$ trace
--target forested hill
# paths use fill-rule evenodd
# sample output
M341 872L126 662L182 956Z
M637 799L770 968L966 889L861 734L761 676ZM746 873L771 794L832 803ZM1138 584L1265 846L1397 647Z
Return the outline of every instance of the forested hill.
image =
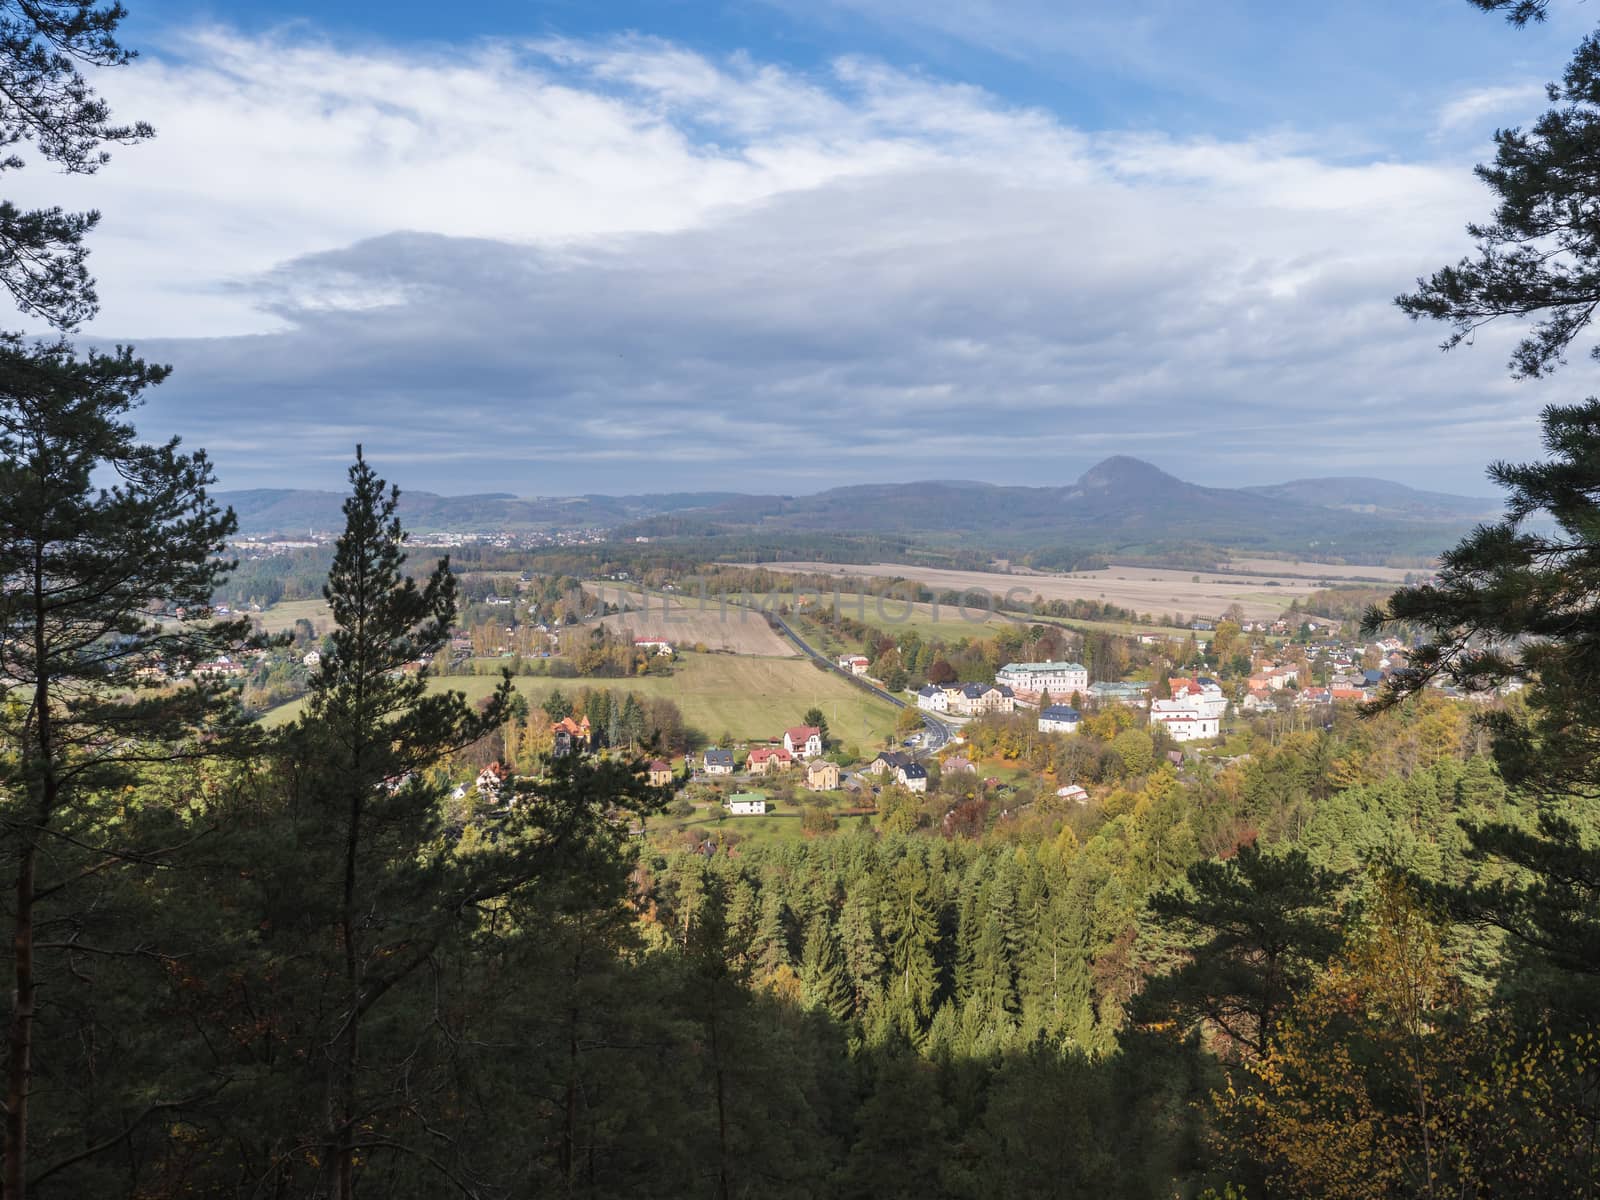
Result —
M614 529L622 536L705 537L820 533L894 535L941 542L981 541L1017 550L1070 543L1108 549L1199 542L1251 549L1362 553L1434 553L1496 509L1495 501L1423 492L1380 479L1303 480L1264 488L1218 488L1193 485L1137 459L1117 455L1062 487L1015 487L960 481L871 484L837 488L806 496L692 493L528 499L505 494L447 497L426 493L407 494L402 501L403 518L417 532L484 532L581 527ZM285 533L337 528L341 498L333 492L265 490L221 494L238 514L243 533Z

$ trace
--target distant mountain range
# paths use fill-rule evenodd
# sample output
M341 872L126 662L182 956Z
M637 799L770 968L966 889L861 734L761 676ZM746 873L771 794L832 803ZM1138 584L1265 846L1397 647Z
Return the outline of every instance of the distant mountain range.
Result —
M1298 480L1276 485L1233 489L1193 485L1138 459L1118 455L1102 462L1065 487L1013 487L963 481L930 481L841 487L806 496L750 495L722 492L528 498L499 493L450 497L418 492L402 493L401 517L416 532L530 531L555 528L611 528L621 536L696 537L743 534L896 534L937 542L994 544L997 549L1046 546L1155 547L1190 542L1268 549L1441 549L1474 523L1494 518L1501 509L1496 500L1422 491L1383 479L1352 477ZM289 533L339 528L341 495L333 492L259 489L218 496L236 511L244 534Z

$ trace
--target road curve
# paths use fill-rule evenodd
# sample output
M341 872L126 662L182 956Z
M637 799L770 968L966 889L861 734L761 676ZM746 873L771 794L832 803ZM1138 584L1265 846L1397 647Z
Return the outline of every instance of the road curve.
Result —
M771 623L806 655L854 685L902 709L911 707L906 701L850 672L840 668L836 662L810 645L780 616L770 612L765 614ZM928 733L927 744L918 755L932 754L945 745L951 737L951 728L926 711L918 711Z

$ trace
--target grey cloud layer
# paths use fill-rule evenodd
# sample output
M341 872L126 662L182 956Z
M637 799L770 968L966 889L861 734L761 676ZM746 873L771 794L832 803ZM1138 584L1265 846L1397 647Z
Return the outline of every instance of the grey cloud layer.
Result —
M229 486L332 485L357 439L404 485L443 491L618 492L710 485L799 491L874 478L971 477L1022 483L1061 482L1106 453L1133 452L1203 482L1265 482L1301 475L1376 471L1476 493L1484 460L1535 450L1532 414L1550 391L1505 383L1498 339L1446 358L1387 298L1461 247L1460 223L1483 203L1462 166L1327 163L1288 140L1223 142L1083 135L1036 111L1012 111L980 93L849 61L827 79L797 79L753 63L714 64L657 43L543 46L538 60L419 64L356 58L330 69L332 51L282 50L286 70L337 82L347 107L365 113L380 89L417 72L417 111L391 115L390 148L412 145L404 130L460 117L451 163L490 158L504 123L474 128L471 105L537 91L542 120L561 121L559 157L544 160L532 135L512 149L523 169L433 179L426 152L391 149L383 186L415 189L417 223L404 233L404 192L362 209L364 178L345 170L302 244L268 271L218 270L191 300L220 296L261 323L249 336L142 339L140 349L180 369L152 402L145 423L212 448ZM236 179L189 199L207 245L225 243L214 208L250 213L248 191ZM584 121L605 145L605 179L580 167ZM204 89L224 98L246 59L237 55ZM590 229L575 198L597 190L611 197ZM255 105L267 83L252 76L233 89ZM336 105L330 156L352 136ZM313 164L321 144L314 122L304 134ZM464 188L459 217L443 199Z

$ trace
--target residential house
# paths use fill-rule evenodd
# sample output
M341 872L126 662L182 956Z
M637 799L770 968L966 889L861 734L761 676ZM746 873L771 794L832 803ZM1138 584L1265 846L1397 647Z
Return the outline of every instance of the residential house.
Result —
M504 786L511 778L510 769L503 762L494 761L484 767L477 777L475 785L477 793L490 803L498 803Z
M570 715L552 725L553 741L552 756L561 757L571 753L584 753L592 747L592 736L590 724L586 715L581 721L575 721Z
M1242 703L1243 710L1248 713L1277 712L1277 704L1272 700L1270 692L1265 689L1252 689L1247 695Z
M1066 705L1051 705L1043 709L1039 714L1037 721L1038 732L1048 732L1077 733L1080 724L1081 716L1078 710Z
M942 761L942 771L946 774L976 774L976 765L963 755L954 755Z
M817 759L808 764L803 785L809 790L816 792L838 790L840 782L840 773L838 765L825 759Z
M1068 699L1075 693L1082 694L1089 688L1088 668L1078 663L1049 661L1005 664L996 674L996 682L1031 700L1035 700L1047 690L1053 697Z
M705 750L703 756L703 769L707 775L720 776L731 776L734 771L734 762L732 752L726 749L712 747Z
M1067 785L1057 789L1055 794L1059 798L1080 805L1086 804L1089 798L1088 791L1079 785Z
M673 648L669 642L661 639L643 638L636 638L632 640L635 648L653 653L658 656L672 656Z
M801 726L788 728L783 735L783 748L792 756L803 759L813 758L821 754L824 750L820 728L811 726Z
M321 663L321 657L320 652L316 650L312 650L305 654L302 659L302 665L308 669L315 669L319 667Z
M664 760L657 759L650 763L648 769L648 780L651 786L658 787L668 786L673 782L674 774L671 764Z
M855 676L865 676L870 666L870 660L865 656L857 654L839 656L836 664L843 670Z
M746 769L752 775L763 776L772 771L786 770L794 764L794 758L789 751L782 746L759 746L750 750L746 762Z
M1331 702L1348 701L1353 701L1359 704L1365 704L1369 698L1366 691L1359 687L1342 687L1336 686L1329 689Z
M928 777L926 769L919 763L911 761L899 767L896 773L897 780L911 792L920 793L925 793L927 789Z
M1015 692L1009 685L969 683L948 691L950 711L956 715L969 716L979 716L993 712L1012 712L1015 706Z
M919 689L917 693L917 704L920 709L938 713L948 713L950 709L950 696L952 691L934 684L928 684Z
M763 794L754 792L744 792L731 795L726 802L727 808L732 815L762 815L766 813L768 807L766 798Z
M910 755L897 751L885 751L879 753L868 766L867 770L878 777L886 773L897 775L901 768L913 761Z

